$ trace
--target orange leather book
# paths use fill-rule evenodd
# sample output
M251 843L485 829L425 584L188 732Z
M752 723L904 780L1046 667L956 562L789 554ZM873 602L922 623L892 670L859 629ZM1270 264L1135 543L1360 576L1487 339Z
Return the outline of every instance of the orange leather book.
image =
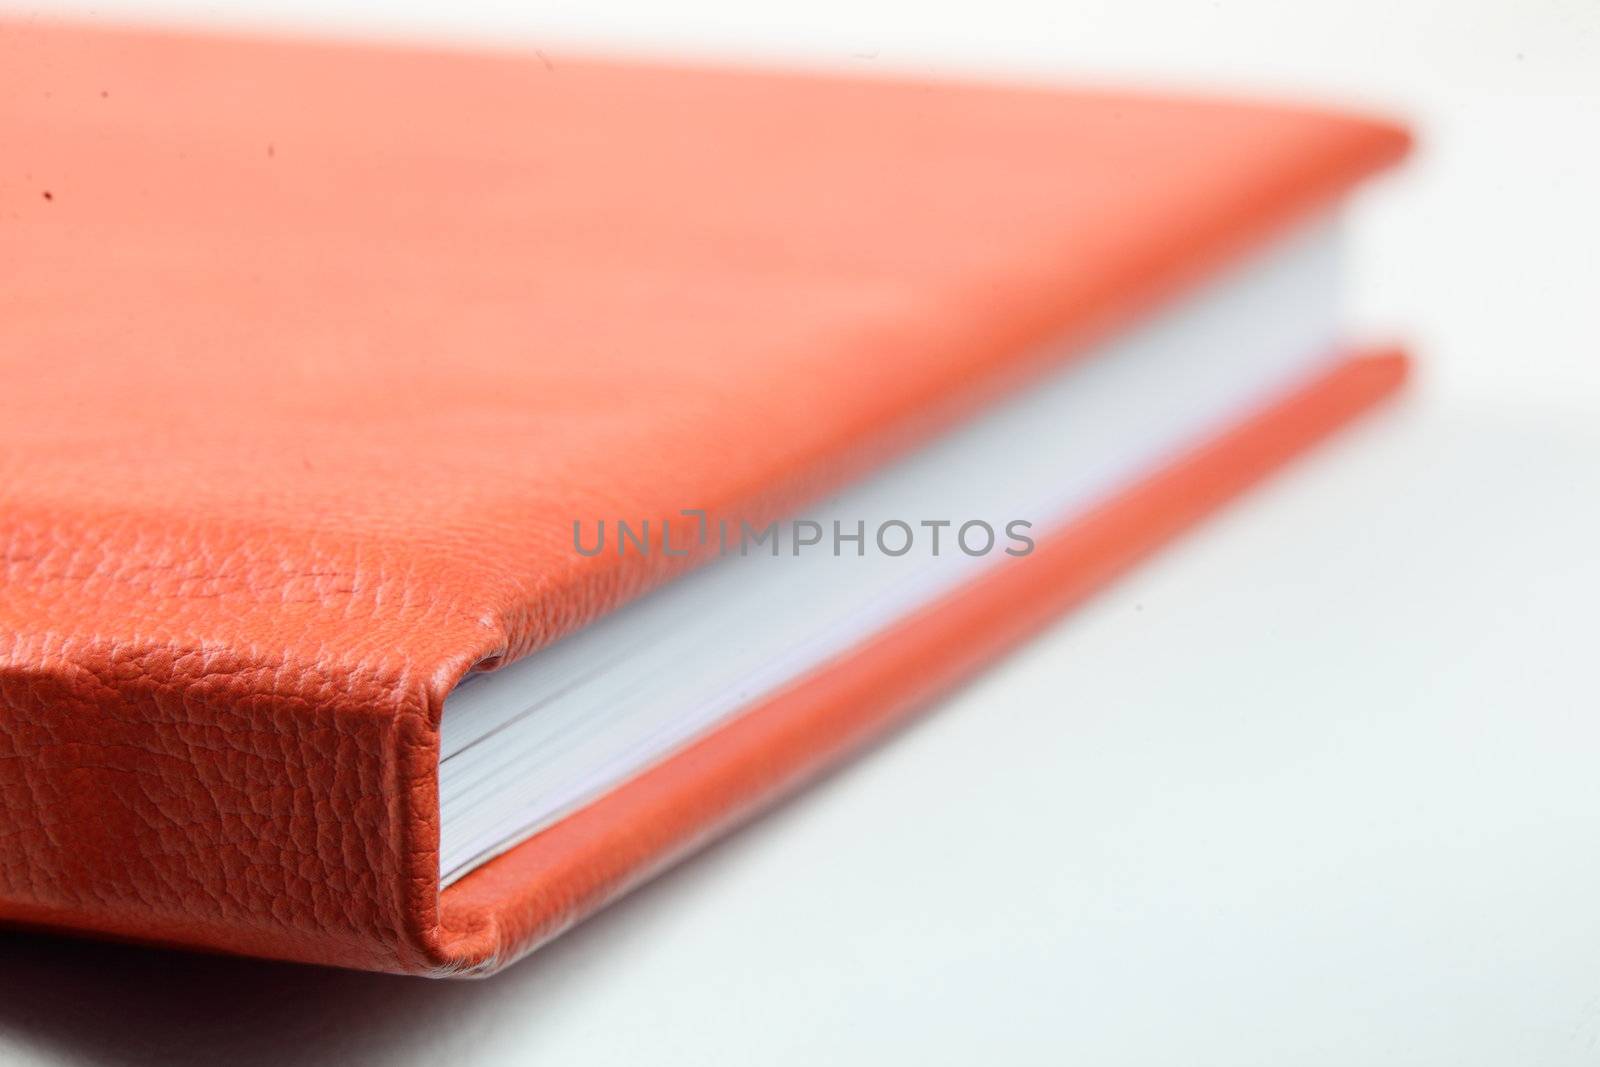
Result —
M946 84L4 23L0 37L0 921L225 952L430 975L485 974L510 962L859 747L1398 386L1403 358L1341 348L1334 331L1332 209L1353 184L1401 156L1407 138L1386 124L1298 108L1128 93Z

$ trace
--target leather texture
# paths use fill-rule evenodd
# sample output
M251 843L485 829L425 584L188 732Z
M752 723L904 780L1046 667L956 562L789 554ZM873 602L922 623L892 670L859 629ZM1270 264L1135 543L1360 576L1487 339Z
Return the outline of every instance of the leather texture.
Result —
M445 695L464 674L523 656L694 563L660 555L580 557L570 546L575 517L672 517L685 507L765 521L812 500L1029 377L1044 339L1093 342L1403 154L1405 134L1365 119L1217 101L660 67L547 58L44 26L0 22L0 744L0 920L144 941L412 974L483 974L505 964L874 734L1398 383L1398 356L1357 360L939 607L922 625L898 629L440 893L438 889L437 724Z

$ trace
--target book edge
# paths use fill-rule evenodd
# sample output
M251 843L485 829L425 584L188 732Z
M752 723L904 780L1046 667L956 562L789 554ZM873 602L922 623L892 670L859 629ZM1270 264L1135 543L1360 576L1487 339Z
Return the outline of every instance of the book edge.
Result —
M1014 647L1061 612L1084 600L1122 573L1399 389L1407 376L1407 357L1393 349L1353 355L1302 388L1127 489L1092 514L1043 541L1033 555L986 573L783 691L606 796L478 869L439 894L440 925L429 939L434 975L484 976L498 970L793 791Z

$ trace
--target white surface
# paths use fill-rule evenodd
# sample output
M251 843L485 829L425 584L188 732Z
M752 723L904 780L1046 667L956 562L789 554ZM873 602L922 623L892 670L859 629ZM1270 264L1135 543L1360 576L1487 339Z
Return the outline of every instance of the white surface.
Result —
M1178 546L878 751L493 981L444 985L23 937L0 937L0 1050L24 1062L798 1063L1585 1064L1600 1058L1600 690L1592 667L1600 565L1600 317L1594 301L1600 240L1600 7L1587 0L1542 3L992 2L979 6L820 1L785 12L727 0L527 6L368 2L350 16L539 34L699 44L738 54L748 41L842 65L924 64L1215 84L1367 100L1411 115L1425 137L1418 161L1357 213L1352 267L1357 318L1413 336L1425 367L1414 395Z
M445 886L807 674L1009 558L1011 523L1021 519L1040 541L1132 484L1243 420L1339 360L1340 246L1336 223L1321 222L1280 239L1125 334L1065 363L1039 381L806 513L825 543L801 550L780 530L770 547L740 554L738 529L728 534L732 553L503 670L465 680L447 699L443 712L439 774L441 881ZM906 546L890 537L892 555L873 549L832 551L832 531L862 528L868 542L886 521L917 531ZM969 521L988 522L995 551L970 557L958 549L958 531ZM950 524L937 552L924 519ZM595 541L598 515L584 521L584 543L615 544ZM693 536L692 518L678 532Z

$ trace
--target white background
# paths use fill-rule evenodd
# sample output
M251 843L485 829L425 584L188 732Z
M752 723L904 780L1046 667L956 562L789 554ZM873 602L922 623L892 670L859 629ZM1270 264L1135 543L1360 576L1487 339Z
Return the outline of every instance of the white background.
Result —
M100 3L11 6L15 14L164 15L530 44L559 57L564 45L785 60L849 69L939 71L1262 91L1378 108L1412 121L1423 144L1409 171L1368 194L1355 213L1351 316L1361 334L1408 337L1423 363L1413 394L1191 537L875 752L501 976L485 983L434 983L11 935L0 936L0 1054L31 1062L788 1062L1312 1064L1571 1064L1600 1062L1600 687L1595 676L1600 552L1600 2L1071 2L952 4L823 0L785 10L747 2L480 4L426 0L268 3Z

